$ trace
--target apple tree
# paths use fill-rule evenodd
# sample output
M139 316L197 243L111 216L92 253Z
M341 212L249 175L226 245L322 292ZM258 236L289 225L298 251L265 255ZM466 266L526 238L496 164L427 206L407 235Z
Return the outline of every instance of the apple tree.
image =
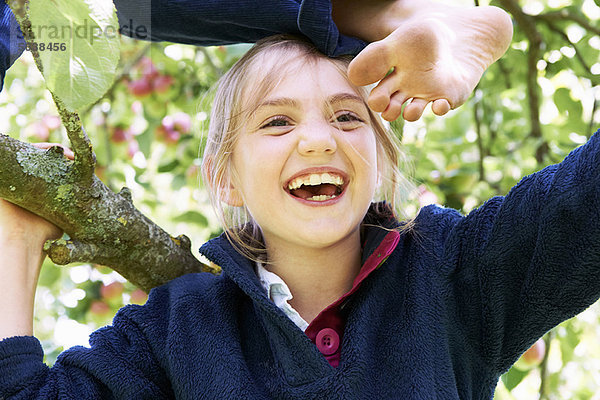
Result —
M195 257L197 245L221 232L198 173L210 111L211 89L217 80L249 46L245 45L206 48L167 43L144 43L106 33L109 27L118 27L111 1L71 0L52 0L10 0L29 42L46 43L44 51L33 46L9 69L0 101L0 143L0 195L56 223L66 231L64 238L46 245L50 258L42 270L36 301L36 334L43 342L49 364L64 347L82 343L92 330L109 322L116 310L127 302L145 302L145 290L181 274L201 270L218 271ZM405 210L414 216L420 206L434 202L468 212L492 196L505 194L521 177L561 160L571 149L585 142L600 125L600 7L597 0L539 0L535 1L495 0L490 3L506 9L514 19L514 40L506 55L488 70L468 103L442 118L429 114L416 123L393 122L390 127L400 134L418 191ZM540 340L501 378L496 395L499 400L522 399L590 398L600 389L599 307L597 303L578 317L563 323ZM39 25L64 26L66 19L101 31L89 45L82 39L71 41L37 35ZM60 142L75 149L75 162L66 161L57 148L41 152L27 142ZM62 44L76 51L76 57L59 49ZM47 43L58 43L58 51L48 51ZM94 2L106 7L89 7Z

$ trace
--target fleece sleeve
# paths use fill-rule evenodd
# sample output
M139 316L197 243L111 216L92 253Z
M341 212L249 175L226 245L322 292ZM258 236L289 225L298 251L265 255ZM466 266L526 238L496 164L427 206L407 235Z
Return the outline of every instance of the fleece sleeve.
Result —
M5 72L21 54L25 47L25 43L22 36L19 26L12 12L7 4L2 0L0 3L0 91L2 90L4 81Z
M307 36L325 55L358 54L366 44L359 39L341 35L331 17L331 4L329 0L154 0L114 0L117 10L122 33L137 39L159 41L166 41L198 45L219 45L254 42L262 38L276 34L285 33Z
M39 341L33 337L13 337L0 341L0 399L84 399L88 400L117 398L124 399L162 399L173 398L169 383L153 354L141 330L129 318L116 316L113 326L104 327L90 335L90 347L77 346L62 352L54 366L50 368L43 363L43 352Z
M447 243L448 252L447 257L457 261L453 276L459 313L486 362L499 373L508 369L533 342L554 326L584 310L600 297L600 130L584 145L574 150L559 164L548 167L525 178L504 197L493 198L455 225Z
M115 0L121 33L136 39L156 41L162 41L205 46L255 42L261 38L280 33L303 35L310 39L327 56L336 56L344 54L357 54L365 47L366 43L358 39L340 34L331 16L331 5L329 0ZM0 91L2 88L5 72L20 55L25 46L16 21L9 7L2 1L0 5Z

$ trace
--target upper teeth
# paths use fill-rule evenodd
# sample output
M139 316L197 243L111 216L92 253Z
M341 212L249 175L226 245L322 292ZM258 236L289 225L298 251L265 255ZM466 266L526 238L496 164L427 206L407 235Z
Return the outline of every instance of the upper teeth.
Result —
M288 190L293 190L297 189L303 185L309 186L316 186L322 184L333 184L339 186L343 184L343 179L339 176L326 173L321 174L311 174L296 178L291 181L288 185Z

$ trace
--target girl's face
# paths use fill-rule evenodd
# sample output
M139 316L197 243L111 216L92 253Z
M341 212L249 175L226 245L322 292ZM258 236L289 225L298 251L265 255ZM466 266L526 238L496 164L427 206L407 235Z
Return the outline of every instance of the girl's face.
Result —
M311 63L292 62L293 67L276 87L264 98L252 98L252 88L246 91L245 105L260 104L248 120L239 136L232 155L232 185L229 201L234 206L245 205L263 233L267 250L292 246L323 248L346 241L349 246L358 246L359 226L373 198L378 175L376 141L365 102L356 92L336 67L324 59ZM265 57L266 63L277 63L277 57Z

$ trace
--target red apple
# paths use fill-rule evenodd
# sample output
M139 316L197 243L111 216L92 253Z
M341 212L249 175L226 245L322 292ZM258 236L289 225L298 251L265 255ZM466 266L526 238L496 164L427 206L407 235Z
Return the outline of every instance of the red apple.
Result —
M108 314L111 310L109 306L104 302L99 300L95 300L91 303L90 307L90 311L93 315L100 316L104 316Z
M61 120L58 116L50 115L45 115L42 119L42 121L46 127L50 130L54 130L59 128L61 124Z
M173 124L173 128L181 133L188 133L191 128L191 117L186 113L182 112L178 112L172 115Z
M165 116L162 121L161 125L157 128L156 133L158 137L162 137L166 142L171 143L177 143L181 135L180 132L175 129L175 125L174 120L172 116Z
M144 97L149 95L152 91L152 86L150 82L146 78L142 78L128 83L128 87L131 94L138 97Z
M528 370L539 365L543 360L545 355L546 347L545 341L541 337L523 354L515 364L515 368L522 370Z
M111 140L116 143L121 143L126 142L132 139L133 136L131 132L127 129L125 129L121 127L116 127L113 131L111 135Z
M106 285L102 285L100 288L100 293L102 298L108 300L116 299L121 298L124 288L123 283L116 281Z
M48 141L50 133L48 127L41 121L37 121L25 127L25 134L28 136L32 136L42 141Z
M137 304L143 304L147 301L148 295L142 290L138 288L131 292L131 302Z
M140 61L138 65L143 75L150 79L151 80L158 76L159 72L152 61L149 57L145 57L140 60Z
M167 91L171 86L173 84L174 80L171 76L167 75L160 75L153 79L152 84L154 90L158 93L163 93Z

